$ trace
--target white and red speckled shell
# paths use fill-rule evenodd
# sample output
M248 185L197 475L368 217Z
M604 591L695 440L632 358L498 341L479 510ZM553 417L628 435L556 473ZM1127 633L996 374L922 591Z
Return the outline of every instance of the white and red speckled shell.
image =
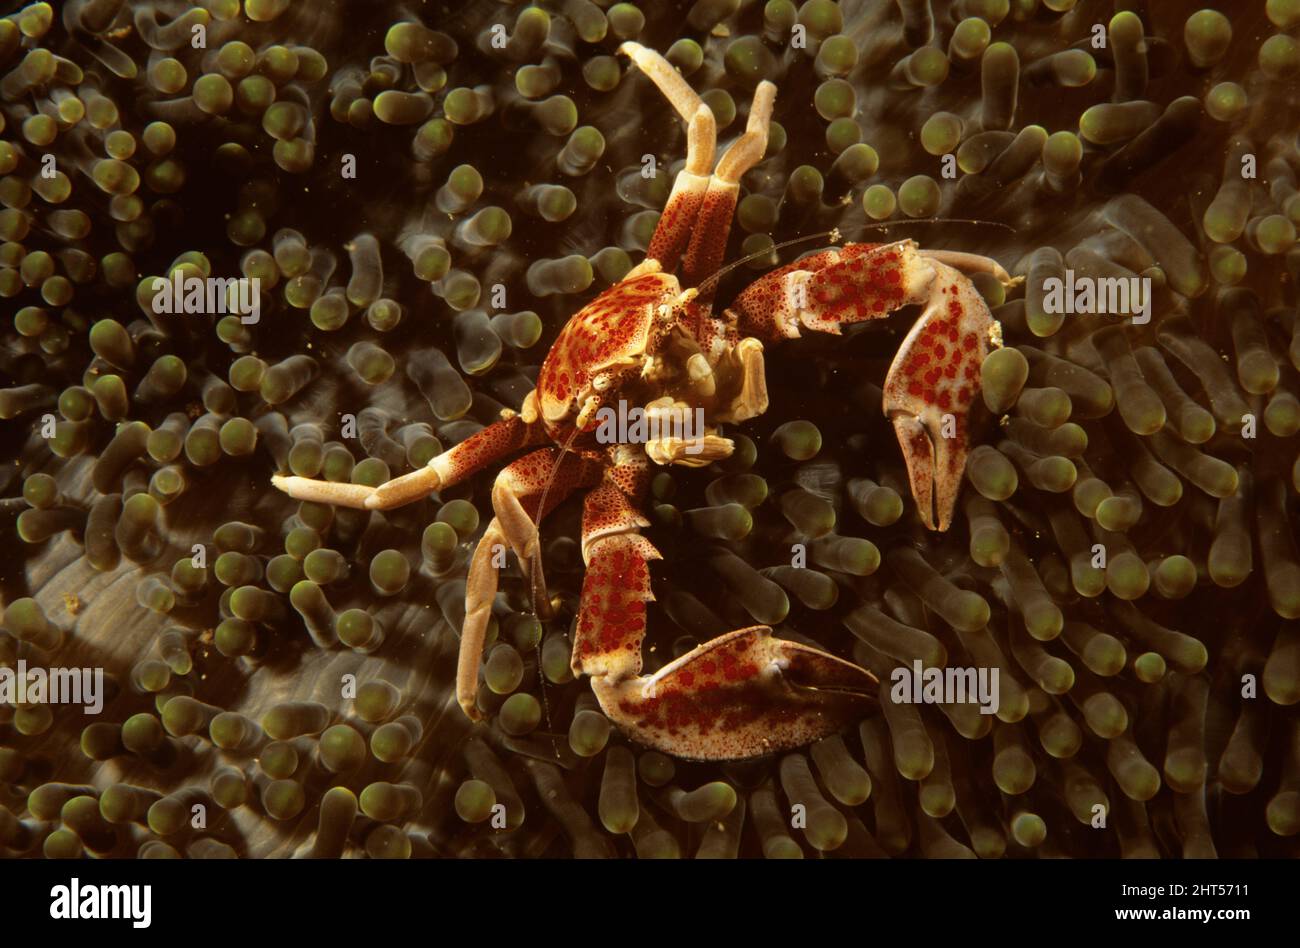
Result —
M568 321L553 344L541 368L536 386L541 414L547 425L552 430L579 410L582 402L592 390L592 380L602 371L624 368L638 372L670 330L672 323L656 318L661 306L675 304L682 293L676 276L654 271L627 280L608 288Z

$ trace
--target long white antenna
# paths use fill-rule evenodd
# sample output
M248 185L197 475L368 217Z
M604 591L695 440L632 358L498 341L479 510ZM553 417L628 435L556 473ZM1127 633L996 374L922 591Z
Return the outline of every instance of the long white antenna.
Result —
M725 266L704 280L698 287L701 296L707 296L713 285L732 270L752 260L796 244L829 237L832 243L838 242L844 235L844 230L838 228L788 240L749 254ZM856 233L873 230L886 231L892 227L937 224L959 224L996 227L1015 233L1015 228L1001 222L985 221L973 219L929 218L855 225L849 229Z

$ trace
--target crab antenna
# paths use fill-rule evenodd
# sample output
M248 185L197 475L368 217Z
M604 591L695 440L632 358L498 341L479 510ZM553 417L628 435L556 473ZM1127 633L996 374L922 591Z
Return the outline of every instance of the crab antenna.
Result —
M732 270L750 261L793 245L826 237L830 237L832 243L838 242L846 232L837 227L831 230L794 238L747 255L723 267L700 283L697 288L701 294L706 294L710 288ZM899 221L855 225L846 229L856 233L871 231L886 231L892 227L935 224L961 224L994 227L1000 228L1014 233L1016 229L1002 222L986 221L975 219L928 218Z
M839 232L837 228L829 231L820 232L789 240L749 254L736 260L720 269L700 283L697 289L701 295L707 294L708 290L728 273L738 267L750 261L793 245L827 237L837 240Z
M874 222L870 224L865 223L851 226L845 229L857 232L873 230L888 230L888 228L915 225L942 224L961 224L1000 228L1009 232L1016 233L1015 228L1003 222L974 219L946 218L919 218L907 220Z
M575 426L555 460L549 472L540 497L533 523L534 541L540 551L540 533L539 522L545 510L545 504L559 467L579 434L579 429ZM540 620L549 614L549 604L543 611L539 603L536 571L531 569L529 573L530 591L530 597L533 601L534 611Z

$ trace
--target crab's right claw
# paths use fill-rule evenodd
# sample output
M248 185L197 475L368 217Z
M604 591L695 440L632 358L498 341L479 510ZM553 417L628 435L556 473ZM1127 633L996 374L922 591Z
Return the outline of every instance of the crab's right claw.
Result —
M873 704L878 681L862 668L812 647L774 637L769 627L758 626L730 632L702 645L650 676L607 685L602 678L593 679L593 688L607 716L638 741L677 757L700 760L744 759L802 746L834 733L864 717Z
M932 261L935 273L927 306L898 350L885 381L883 406L894 427L908 470L912 493L923 522L931 530L945 531L950 526L967 458L969 408L979 392L981 363L992 347L1000 344L1000 328L972 283L962 273L940 262Z

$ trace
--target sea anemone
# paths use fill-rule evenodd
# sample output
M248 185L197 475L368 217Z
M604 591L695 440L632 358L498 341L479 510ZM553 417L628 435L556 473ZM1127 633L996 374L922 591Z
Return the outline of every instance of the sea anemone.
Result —
M1300 2L1119 3L1096 0L735 0L430 4L204 0L70 0L29 5L0 20L0 402L5 558L0 666L104 670L103 710L10 697L0 701L0 854L49 857L464 856L1295 856L1300 817L1300 565L1293 529L1300 479L1300 362L1297 108ZM516 568L505 571L483 670L483 725L462 716L452 690L469 552L488 521L491 471L416 504L383 513L293 503L270 486L273 472L373 485L415 468L522 402L559 327L641 258L685 151L679 120L616 48L630 38L666 53L734 137L755 84L769 78L779 89L768 157L744 178L722 297L837 231L847 240L901 240L997 257L1023 284L978 280L1006 342L987 359L959 515L945 534L921 526L881 398L881 383L911 316L769 350L770 411L729 431L736 455L704 470L663 469L653 481L649 537L661 551L645 659L651 671L718 633L757 622L855 661L881 678L879 708L855 728L794 753L722 765L676 760L625 740L570 671L570 625L583 575L576 504L561 506L541 530L558 615L541 623ZM998 669L999 707L896 701L898 672L914 667ZM157 278L257 278L256 310L161 314L153 304ZM1064 313L1051 289L1077 279L1146 280L1148 313Z

